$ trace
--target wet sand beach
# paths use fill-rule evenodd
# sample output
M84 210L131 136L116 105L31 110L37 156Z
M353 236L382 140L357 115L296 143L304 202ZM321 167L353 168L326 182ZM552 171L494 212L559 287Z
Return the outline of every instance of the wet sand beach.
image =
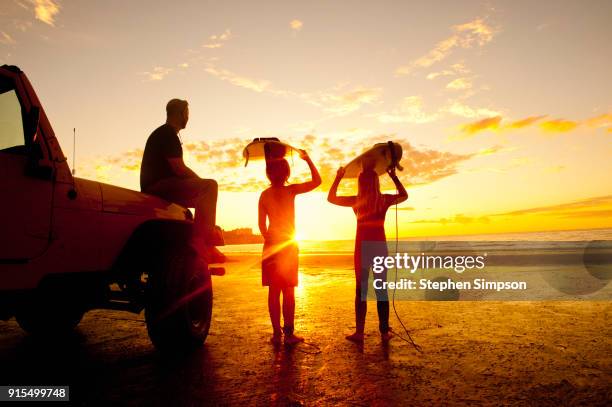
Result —
M296 332L306 337L306 343L292 348L274 348L268 341L271 331L267 310L267 292L260 282L259 255L233 254L226 277L214 277L214 306L211 332L204 347L188 357L173 359L162 358L153 348L148 338L142 315L100 310L88 312L72 337L59 342L34 339L25 334L14 320L0 323L0 383L5 384L70 384L72 399L86 405L224 405L231 404L328 405L438 405L443 404L496 405L503 403L522 405L610 405L612 401L612 305L608 302L567 301L563 302L396 302L397 311L422 349L420 354L408 343L395 338L385 348L378 334L375 302L369 302L365 345L360 347L343 339L354 329L353 299L354 287L351 254L300 256L300 286L296 291ZM402 329L392 311L391 326L399 333Z

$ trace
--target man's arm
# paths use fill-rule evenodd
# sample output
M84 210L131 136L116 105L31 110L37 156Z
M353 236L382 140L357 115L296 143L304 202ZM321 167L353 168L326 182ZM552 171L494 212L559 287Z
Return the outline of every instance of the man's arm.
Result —
M171 168L175 175L179 177L190 178L200 178L195 172L185 165L184 161L183 161L182 157L173 157L169 158L166 158Z

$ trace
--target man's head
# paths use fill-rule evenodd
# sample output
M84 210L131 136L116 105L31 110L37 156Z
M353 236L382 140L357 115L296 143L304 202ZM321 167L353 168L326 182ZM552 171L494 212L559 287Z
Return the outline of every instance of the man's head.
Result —
M189 114L188 103L186 100L176 99L172 99L167 103L166 108L167 118L166 122L176 129L177 131L185 128L189 118Z

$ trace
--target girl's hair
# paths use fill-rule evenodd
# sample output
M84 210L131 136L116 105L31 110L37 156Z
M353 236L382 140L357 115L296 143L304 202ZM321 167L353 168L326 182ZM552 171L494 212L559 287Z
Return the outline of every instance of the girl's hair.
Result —
M290 168L289 164L286 159L283 158L271 160L266 163L266 174L268 178L273 186L277 186L284 185L287 181L290 175Z
M379 178L375 171L371 169L367 169L360 173L358 179L358 187L357 202L358 212L363 215L372 214L383 208L383 196L380 190Z

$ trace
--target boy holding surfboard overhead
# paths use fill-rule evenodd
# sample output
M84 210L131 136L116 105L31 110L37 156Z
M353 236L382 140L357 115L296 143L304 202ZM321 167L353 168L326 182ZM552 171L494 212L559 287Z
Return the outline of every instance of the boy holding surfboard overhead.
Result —
M345 175L347 167L340 167L328 195L328 201L333 204L352 208L357 218L357 225L355 242L354 261L356 285L355 304L356 329L353 334L346 336L348 340L359 343L363 343L365 321L367 310L367 298L369 269L373 259L362 259L363 242L383 242L372 246L375 250L369 250L366 257L381 256L387 256L386 236L384 227L385 217L388 208L393 205L405 201L408 197L408 193L398 178L395 172L396 167L400 168L397 156L401 157L401 146L395 151L397 143L389 143L389 149L393 148L393 153L391 159L387 161L387 173L393 181L397 189L398 194L382 194L380 190L379 179L377 168L383 158L369 157L364 152L363 159L358 162L354 160L347 166L359 165L362 169L358 176L358 192L356 196L337 196L337 190L340 182ZM376 290L378 316L379 320L379 328L383 342L387 342L391 337L391 330L389 326L389 304L386 290ZM386 281L386 270L379 277ZM368 253L372 251L377 253Z
M295 302L294 289L298 283L298 248L295 238L295 216L294 203L296 195L311 191L321 184L321 178L315 166L305 150L299 150L300 157L307 162L311 172L311 181L299 184L286 184L290 174L289 164L284 158L284 149L280 157L266 154L266 174L271 184L269 188L262 192L259 200L258 221L260 231L264 239L264 243L262 259L262 285L269 287L268 300L268 305L273 331L271 342L276 345L280 344L283 332L285 345L292 345L305 340L294 334L294 324ZM281 308L280 301L281 292L283 296L282 309L284 326L281 330L280 319Z

